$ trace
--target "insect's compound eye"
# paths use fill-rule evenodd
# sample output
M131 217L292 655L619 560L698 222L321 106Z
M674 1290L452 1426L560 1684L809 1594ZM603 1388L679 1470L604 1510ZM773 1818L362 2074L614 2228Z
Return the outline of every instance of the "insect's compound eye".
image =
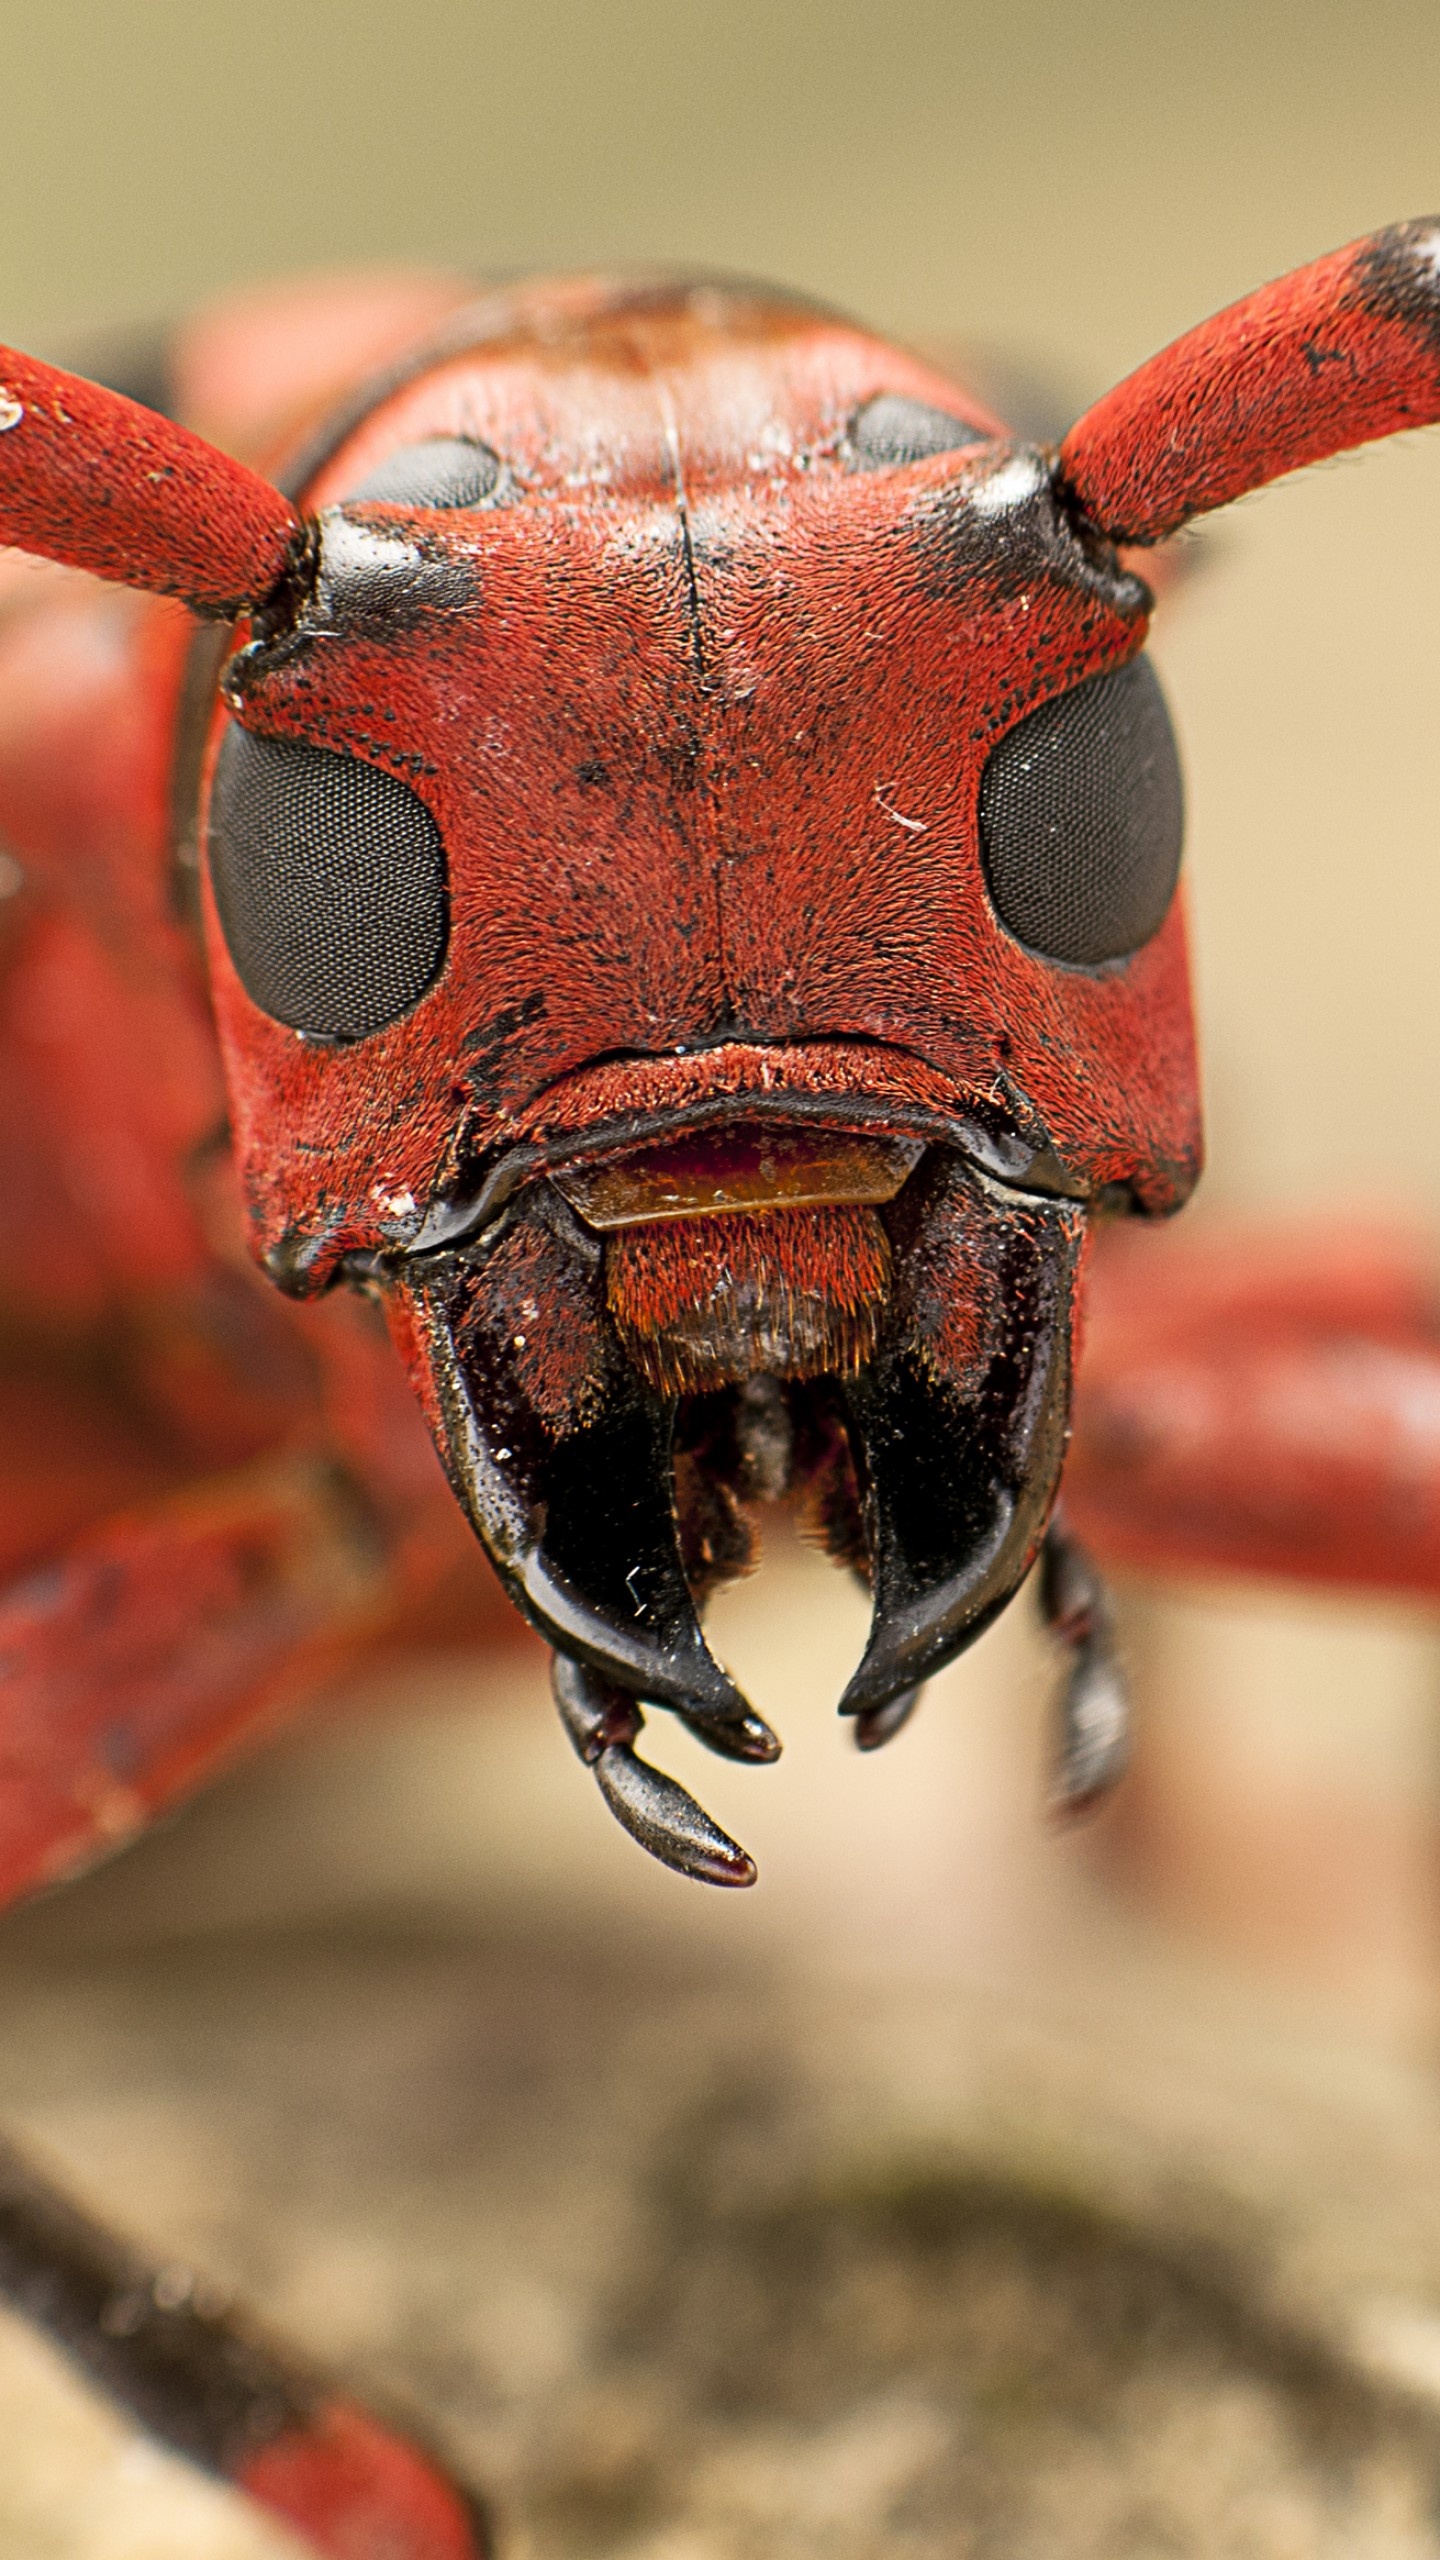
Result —
M898 467L987 441L981 429L944 410L898 394L876 394L854 415L847 438L845 457L853 469L869 470Z
M1117 671L1089 679L1031 713L999 741L984 770L980 799L981 850L990 898L1003 925L1019 942L1048 959L1075 966L1093 966L1133 953L1152 937L1166 916L1178 877L1183 833L1183 791L1175 739L1163 694L1148 660L1139 657Z
M494 495L501 477L499 455L481 442L456 438L433 438L397 450L380 463L355 486L345 492L345 503L373 501L425 509L461 509L481 506Z
M212 796L209 853L215 896L227 946L246 991L264 1012L298 1030L334 1040L357 1040L386 1027L407 1011L437 978L444 956L448 924L445 853L434 817L405 782L347 754L253 736L232 725L218 755Z

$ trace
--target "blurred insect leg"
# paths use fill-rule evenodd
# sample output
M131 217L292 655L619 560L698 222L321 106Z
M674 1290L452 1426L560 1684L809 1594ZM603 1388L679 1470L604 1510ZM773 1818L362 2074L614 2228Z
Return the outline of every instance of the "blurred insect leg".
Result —
M1247 1232L1195 1242L1115 1238L1095 1259L1064 1499L1070 1523L1105 1564L1159 1576L1231 1573L1346 1589L1440 1598L1440 1344L1429 1256L1414 1244L1329 1228Z
M1072 1535L1058 1508L1047 1530L1040 1558L1039 1581L1041 1614L1067 1652L1067 1661L1059 1692L1050 1795L1051 1811L1065 1819L1093 1808L1120 1781L1128 1759L1129 1703L1126 1681L1117 1656L1112 1615L1103 1582L1090 1556Z
M0 2140L0 2288L153 2436L197 2465L233 2483L335 2560L482 2560L491 2547L480 2510L428 2454L307 2374L235 2317L221 2296L180 2263L151 2263L81 2212Z
M361 1640L388 1593L384 1555L358 1502L331 1466L293 1456L138 1507L80 1536L59 1559L0 1596L0 1900L7 1902L92 1862L191 1790L225 1757L264 1734ZM476 2560L488 2548L476 2511L424 2453L350 2403L297 2376L268 2348L253 2342L176 2269L148 2267L53 2193L0 2144L0 2288L163 2442L229 2479L337 2559L384 2552L387 2560Z
M383 1560L359 1507L334 1471L313 1459L289 1456L137 1506L83 1533L61 1555L0 1592L0 1906L92 1863L200 1783L217 1763L275 1722L361 1634L384 1585Z

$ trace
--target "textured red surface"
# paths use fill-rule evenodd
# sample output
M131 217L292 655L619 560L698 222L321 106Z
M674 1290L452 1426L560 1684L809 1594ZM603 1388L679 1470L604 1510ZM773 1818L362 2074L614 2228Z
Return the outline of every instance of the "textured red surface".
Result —
M199 612L227 618L269 595L284 573L299 527L293 511L279 493L249 470L186 429L112 392L8 348L0 348L0 539L96 575L183 598Z
M1083 1178L1129 1182L1156 1208L1183 1198L1198 1163L1198 1119L1182 911L1134 959L1094 972L1056 970L1003 934L982 886L976 816L980 771L993 740L1039 700L1132 655L1145 636L1145 590L1074 542L1039 463L998 440L880 474L848 468L844 436L856 407L882 388L964 410L965 396L892 348L802 308L707 296L581 317L517 296L506 334L421 376L369 418L315 486L320 501L352 487L386 450L463 427L502 451L515 476L510 504L425 523L425 567L453 569L448 608L373 638L337 627L245 679L246 725L395 764L435 813L450 862L451 936L441 978L406 1019L351 1049L303 1042L262 1014L241 988L212 917L209 953L256 1249L304 1259L317 1280L344 1250L383 1244L475 1155L515 1132L540 1098L600 1059L660 1059L734 1038L766 1053L855 1044L857 1072L888 1066L894 1091L916 1072L950 1100L1017 1087Z
M793 1375L848 1374L873 1348L876 1317L887 1293L892 1268L885 1233L872 1209L828 1206L627 1226L606 1239L605 1272L608 1302L623 1341L649 1380L669 1393L739 1381L768 1365L764 1348L777 1338L789 1341ZM708 1356L707 1338L720 1329L731 1297L746 1311L737 1323L732 1317L720 1358Z

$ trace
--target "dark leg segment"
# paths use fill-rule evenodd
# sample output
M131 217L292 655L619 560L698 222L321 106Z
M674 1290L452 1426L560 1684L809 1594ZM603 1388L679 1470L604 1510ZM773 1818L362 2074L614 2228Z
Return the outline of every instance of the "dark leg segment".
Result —
M1050 1798L1051 1810L1063 1819L1087 1811L1103 1799L1123 1775L1128 1756L1129 1704L1127 1686L1116 1653L1112 1614L1103 1582L1087 1551L1074 1540L1057 1511L1047 1531L1040 1561L1040 1603L1043 1617L1067 1651L1068 1660L1060 1691Z
M430 2456L287 2361L233 2318L220 2300L181 2266L149 2264L43 2182L6 2143L0 2141L0 2290L18 2311L44 2329L89 2376L160 2442L246 2492L333 2560L485 2560L492 2547L480 2508Z

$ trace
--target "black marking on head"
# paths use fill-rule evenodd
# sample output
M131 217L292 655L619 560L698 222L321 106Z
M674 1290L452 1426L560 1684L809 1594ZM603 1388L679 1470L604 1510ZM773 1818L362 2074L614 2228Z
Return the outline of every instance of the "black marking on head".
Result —
M852 419L842 453L850 468L864 471L898 467L990 441L983 430L949 412L901 394L880 393L864 404Z
M381 503L431 510L470 509L492 502L501 484L502 468L499 456L487 445L471 439L435 436L391 453L345 494L345 504Z
M283 1294L302 1300L315 1297L335 1284L344 1268L335 1251L338 1226L312 1230L293 1224L265 1251L262 1264L268 1278Z
M534 1023L543 1020L548 1010L548 998L543 990L534 989L526 997L507 1007L464 1036L462 1046L468 1056L467 1079L476 1098L482 1102L493 1098L507 1051Z
M228 948L247 993L270 1016L314 1037L339 1041L359 1040L395 1022L433 985L444 959L448 929L447 869L439 830L428 808L399 777L350 756L231 728L220 749L212 798L209 853L216 900Z
M512 1039L517 1033L544 1016L548 1008L548 1000L544 990L534 989L521 1000L503 1008L483 1024L464 1035L461 1045L466 1052L486 1056Z
M342 636L384 639L399 630L416 629L432 617L460 611L474 599L478 582L473 568L444 546L385 522L373 524L350 511L326 511L320 520L320 539L312 622Z
M938 599L970 608L973 582L982 578L993 599L1004 602L1040 584L1063 584L1088 593L1126 623L1138 621L1153 601L1143 581L1122 568L1114 544L1066 506L1052 459L1040 449L1018 445L1003 451L991 469L973 467L952 485L926 492L908 511L912 541L927 574L927 587Z
M992 752L982 780L979 810L982 854L990 897L1001 922L1020 943L1044 957L1074 967L1093 967L1134 952L1155 934L1168 911L1178 875L1183 833L1183 792L1177 750L1163 695L1149 661L1142 657L1055 697L1013 727Z
M385 642L473 606L479 593L479 575L473 563L417 529L402 528L392 519L373 522L347 510L326 510L309 528L306 553L271 605L253 618L254 639L226 664L220 685L224 700L239 710L267 678L289 665L317 643L345 640Z
M1381 318L1396 321L1430 343L1431 350L1440 356L1440 215L1389 227L1366 245L1356 263L1356 284L1362 306Z

